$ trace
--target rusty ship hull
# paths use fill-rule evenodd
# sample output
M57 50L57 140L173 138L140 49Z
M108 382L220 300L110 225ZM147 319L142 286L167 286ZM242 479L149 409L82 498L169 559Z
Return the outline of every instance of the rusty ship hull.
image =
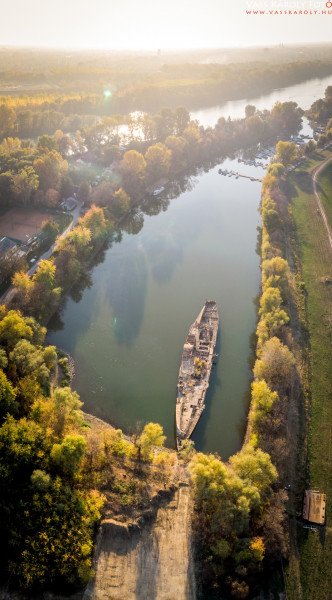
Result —
M215 350L219 325L219 318L217 305L215 301L207 300L190 328L183 348L177 388L176 413L176 440L177 450L181 448L183 440L190 438L198 422L205 407L205 397L209 384L211 372L215 357Z

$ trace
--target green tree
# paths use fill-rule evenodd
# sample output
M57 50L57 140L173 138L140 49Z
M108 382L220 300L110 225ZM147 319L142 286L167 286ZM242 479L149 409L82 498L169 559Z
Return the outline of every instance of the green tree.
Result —
M111 206L111 212L113 216L117 219L121 219L124 215L128 213L130 206L130 198L126 191L120 188L115 191Z
M86 228L91 232L91 236L93 241L98 241L106 237L109 230L109 224L106 220L104 210L101 208L93 205L85 214L79 221L79 226Z
M163 434L163 430L162 426L156 423L147 423L144 427L138 443L144 458L149 458L151 454L153 447L158 447L163 446L166 438Z
M0 370L0 423L2 423L5 418L8 414L12 415L16 415L18 408L18 404L16 400L16 391L15 389L2 370Z
M287 261L279 256L277 256L270 259L263 261L262 266L262 277L263 285L268 287L282 286L284 289L287 284L287 280L289 269Z
M241 451L234 455L230 459L230 463L236 474L240 477L243 482L256 487L261 495L265 494L269 491L270 487L277 479L278 475L276 469L272 463L269 455L260 449L255 447L251 444L246 444Z
M152 146L150 146L145 154L146 166L146 173L147 177L150 182L155 182L168 175L170 167L172 155L171 150L161 143L159 143Z
M20 312L13 310L9 310L0 321L0 343L9 350L12 350L19 340L24 339L32 340L34 333L30 322L22 316Z
M14 191L18 199L23 205L27 205L30 201L32 192L38 189L39 181L38 176L35 170L31 166L27 166L27 167L19 171L18 174L13 176L13 185Z
M53 445L50 456L53 463L61 476L74 478L79 469L86 451L86 441L84 437L76 434L71 435L66 435L61 442Z
M56 437L60 439L65 435L69 434L81 427L83 423L83 415L81 408L83 404L80 399L77 393L72 391L69 387L55 389L51 397L46 401L37 403L34 409L36 418L40 418L43 423L49 422L53 430Z
M142 182L145 176L146 166L146 162L144 156L139 152L135 150L128 150L124 155L119 167L122 175L124 189L131 195L137 194L137 192L141 187Z
M287 346L283 345L281 341L276 337L271 337L264 345L261 351L260 357L256 362L254 368L254 374L256 379L264 379L271 388L281 393L285 393L290 386L292 377L293 368L295 364L294 356Z
M58 190L63 176L68 172L68 162L62 158L59 152L52 150L45 153L34 161L33 166L39 178L40 187L45 193L50 188Z
M265 380L257 380L252 383L251 398L251 409L249 415L249 422L253 425L254 429L258 424L264 423L269 418L269 414L274 404L278 399L278 394L270 389Z
M88 204L90 199L91 193L91 186L89 182L85 180L80 183L80 184L78 192L78 196L79 200L85 204Z
M286 167L292 164L298 160L299 156L299 152L297 147L294 142L286 141L279 141L276 146L276 162L280 163Z

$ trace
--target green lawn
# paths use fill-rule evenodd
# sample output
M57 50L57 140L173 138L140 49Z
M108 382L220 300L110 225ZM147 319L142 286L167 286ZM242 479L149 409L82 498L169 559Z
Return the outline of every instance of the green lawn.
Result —
M311 403L308 442L308 463L307 486L327 493L327 521L325 530L320 534L298 528L300 552L299 556L300 574L302 592L297 591L288 595L291 600L332 600L332 580L331 576L332 566L332 284L327 285L322 282L326 276L332 276L332 253L328 244L325 227L318 211L312 188L310 170L323 159L316 158L307 162L302 168L295 171L290 178L292 189L292 209L297 235L299 256L302 264L302 276L305 283L307 296L307 321L310 339L310 381ZM326 197L324 204L329 211L330 222L332 222L332 166L322 173L321 185ZM329 157L329 152L324 152L324 158Z
M318 183L319 183L318 189L326 214L327 214L330 226L332 226L332 163L329 163L321 173L319 179Z

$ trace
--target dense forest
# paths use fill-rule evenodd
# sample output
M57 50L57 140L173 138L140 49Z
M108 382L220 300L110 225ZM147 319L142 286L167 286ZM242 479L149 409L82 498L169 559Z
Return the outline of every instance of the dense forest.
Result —
M99 433L85 420L79 396L65 385L61 375L69 364L66 357L58 357L56 347L44 345L46 330L34 319L0 305L0 531L1 581L8 579L17 587L36 592L46 588L61 589L70 592L88 581L92 574L92 555L95 530L103 510L110 510L112 514L141 510L148 505L151 493L157 487L168 482L174 457L169 451L155 451L163 446L165 439L160 425L149 423L128 441L119 430L109 428Z

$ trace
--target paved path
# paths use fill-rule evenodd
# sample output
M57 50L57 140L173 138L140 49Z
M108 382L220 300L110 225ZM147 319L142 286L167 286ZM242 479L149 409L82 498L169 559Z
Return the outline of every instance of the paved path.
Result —
M331 251L332 251L332 234L331 230L325 210L321 201L317 187L317 180L321 172L325 167L328 163L332 162L332 158L328 158L318 167L313 171L313 186L315 197L319 211L323 220L326 229L329 242Z

